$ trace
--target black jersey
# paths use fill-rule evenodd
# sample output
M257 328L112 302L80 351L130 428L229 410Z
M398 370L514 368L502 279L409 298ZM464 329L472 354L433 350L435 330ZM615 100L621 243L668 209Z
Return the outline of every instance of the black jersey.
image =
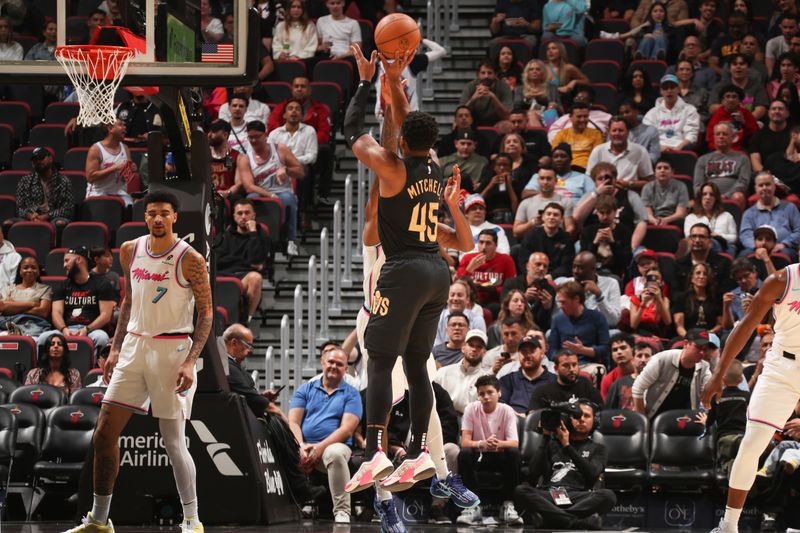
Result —
M404 161L406 173L406 182L403 191L390 198L379 197L378 220L378 232L387 260L398 255L413 253L438 253L437 235L439 215L439 204L443 189L443 181L441 169L428 157L406 157Z

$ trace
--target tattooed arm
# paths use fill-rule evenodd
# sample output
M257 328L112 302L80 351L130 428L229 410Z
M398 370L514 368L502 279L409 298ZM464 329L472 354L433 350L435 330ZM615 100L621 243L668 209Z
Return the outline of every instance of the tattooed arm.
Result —
M109 384L114 368L118 361L120 349L126 335L131 312L131 290L130 267L135 241L127 241L122 246L120 250L120 262L123 269L126 289L124 298L120 304L120 309L111 349L104 368L104 381Z
M176 392L181 393L191 388L194 380L194 366L205 344L213 325L213 317L212 296L208 271L205 259L196 251L192 249L184 257L181 264L181 271L184 278L191 286L194 295L197 318L192 338L193 344L187 356L178 373Z

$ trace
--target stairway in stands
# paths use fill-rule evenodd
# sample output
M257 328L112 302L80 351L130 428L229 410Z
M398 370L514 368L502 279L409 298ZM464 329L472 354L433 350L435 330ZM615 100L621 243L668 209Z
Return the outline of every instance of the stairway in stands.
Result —
M484 0L459 0L458 10L460 30L450 36L450 53L442 61L442 73L434 75L434 99L421 101L421 110L435 114L442 132L448 131L463 87L474 78L478 62L487 54L489 37L488 22L493 14L493 4ZM315 230L307 232L300 246L300 255L289 262L282 254L275 257L275 285L265 286L263 291L262 308L266 310L266 326L261 328L256 318L251 325L256 333L256 350L248 364L249 370L258 369L262 381L264 376L264 353L268 346L273 345L277 357L279 352L281 316L288 314L293 324L293 296L295 285L300 284L303 288L304 307L303 319L304 329L308 318L308 260L311 255L316 255L319 261L320 245L320 229L325 226L332 235L332 206L321 206L315 215L311 214ZM362 302L361 282L362 278L361 263L353 262L353 286L342 289L342 311L340 316L330 316L330 339L342 342L355 325L355 319ZM356 160L337 132L337 152L338 163L334 178L332 200L343 198L345 177L352 173L355 192ZM425 17L425 4L415 0L407 10L408 14L417 19ZM368 105L367 127L378 127L372 111L374 103ZM303 357L307 357L309 347L304 333ZM333 273L330 278L330 294L333 294ZM317 328L321 324L317 307ZM317 343L312 348L315 361ZM421 91L422 77L417 90ZM360 238L355 242L360 246Z

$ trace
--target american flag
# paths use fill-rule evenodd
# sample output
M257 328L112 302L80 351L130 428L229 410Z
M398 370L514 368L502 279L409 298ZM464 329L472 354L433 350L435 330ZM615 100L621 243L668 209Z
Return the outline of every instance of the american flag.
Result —
M234 59L234 44L224 44L204 43L201 47L201 62L225 62L232 63Z

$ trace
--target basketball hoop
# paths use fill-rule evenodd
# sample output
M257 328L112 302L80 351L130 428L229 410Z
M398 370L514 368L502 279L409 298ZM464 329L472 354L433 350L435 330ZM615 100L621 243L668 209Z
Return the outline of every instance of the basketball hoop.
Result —
M129 62L137 53L135 49L126 47L93 45L74 45L56 47L55 56L66 72L76 90L81 108L76 122L82 126L92 126L102 123L110 124L115 122L114 105L114 96L126 72Z

